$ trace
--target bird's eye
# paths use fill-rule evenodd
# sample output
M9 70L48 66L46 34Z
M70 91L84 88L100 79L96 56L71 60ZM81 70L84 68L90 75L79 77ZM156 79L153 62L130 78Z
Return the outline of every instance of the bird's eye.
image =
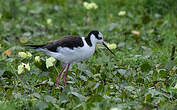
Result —
M103 37L99 37L99 40L103 39L101 38Z

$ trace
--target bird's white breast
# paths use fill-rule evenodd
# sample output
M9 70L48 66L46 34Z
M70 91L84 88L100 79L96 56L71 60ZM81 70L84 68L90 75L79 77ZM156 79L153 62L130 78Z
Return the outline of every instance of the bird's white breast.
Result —
M68 64L69 63L78 62L86 59L93 55L93 54L95 50L95 45L90 46L92 47L88 46L88 45L84 39L84 37L82 37L82 38L84 45L83 47L79 47L71 49L66 47L58 47L57 50L59 52L47 52L48 54L57 59L63 62Z

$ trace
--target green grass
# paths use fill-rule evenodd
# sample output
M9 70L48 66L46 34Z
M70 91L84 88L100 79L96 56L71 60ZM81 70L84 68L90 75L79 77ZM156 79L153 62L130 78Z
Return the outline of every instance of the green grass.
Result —
M12 110L16 109L39 110L72 109L76 110L81 109L108 110L114 108L118 108L115 110L125 110L129 109L146 110L168 110L177 108L177 89L174 88L177 83L177 56L175 51L174 60L171 60L172 47L177 45L177 2L174 0L169 1L165 0L161 1L151 0L92 0L87 2L94 2L98 5L98 9L86 10L83 5L83 0L76 1L72 0L0 0L0 76L0 106L1 110ZM113 56L103 48L97 48L93 56L87 60L73 65L69 72L67 79L67 86L65 87L61 83L57 87L55 84L56 77L62 66L59 61L55 62L55 66L48 69L45 66L45 61L48 57L43 53L23 48L24 44L39 44L58 39L71 34L83 36L87 35L89 31L95 29L101 31L105 37L104 40L109 43L115 43L118 47L112 51L117 55ZM18 67L22 62L29 63L31 70L18 74ZM17 55L22 51L32 53L32 57L23 59ZM34 61L35 56L41 56L40 64ZM126 16L121 16L117 15L121 11L126 11ZM9 49L11 53L9 56L2 54ZM132 34L132 29L141 33L138 35ZM46 23L48 19L51 19L51 24Z

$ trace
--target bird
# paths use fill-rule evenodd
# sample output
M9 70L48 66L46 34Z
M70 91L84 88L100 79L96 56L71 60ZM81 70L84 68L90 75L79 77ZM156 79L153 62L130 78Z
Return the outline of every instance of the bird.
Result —
M65 87L66 85L66 79L68 72L68 70L70 66L72 63L76 63L84 60L92 56L95 51L96 45L98 44L102 44L114 55L115 55L108 47L104 41L103 38L103 34L97 30L91 30L88 35L87 37L83 37L71 35L45 44L39 45L26 45L26 47L33 49L35 49L41 51L54 58L64 63L64 65L61 70L61 71L56 79L56 84L59 84L60 80L60 78L66 67L65 75L64 73L63 79L63 83Z

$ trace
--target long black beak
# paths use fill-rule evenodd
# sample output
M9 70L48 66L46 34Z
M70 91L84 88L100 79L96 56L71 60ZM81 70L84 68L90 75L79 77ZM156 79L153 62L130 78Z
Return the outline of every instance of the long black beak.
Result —
M115 57L115 55L108 47L104 42L101 43L104 45Z

